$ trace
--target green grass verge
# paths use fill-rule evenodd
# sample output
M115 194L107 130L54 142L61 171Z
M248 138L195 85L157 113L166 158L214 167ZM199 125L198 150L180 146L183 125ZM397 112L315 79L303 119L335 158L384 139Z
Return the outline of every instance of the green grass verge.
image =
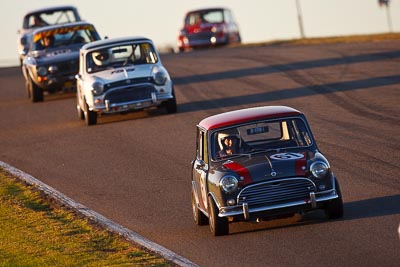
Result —
M0 266L173 266L161 258L150 254L136 247L121 237L106 230L94 225L71 210L53 204L45 199L43 195L32 187L22 183L0 168Z

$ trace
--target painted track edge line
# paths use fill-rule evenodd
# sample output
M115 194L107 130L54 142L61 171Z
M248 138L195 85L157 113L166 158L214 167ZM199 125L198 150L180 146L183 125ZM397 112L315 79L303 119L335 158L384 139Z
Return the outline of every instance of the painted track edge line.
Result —
M68 197L55 189L42 182L36 178L0 160L0 166L6 171L20 179L26 183L35 187L41 191L65 205L73 209L111 231L123 236L130 241L139 245L161 256L167 260L182 267L196 267L198 266L187 259L162 246L147 239L135 232L115 223L98 213Z

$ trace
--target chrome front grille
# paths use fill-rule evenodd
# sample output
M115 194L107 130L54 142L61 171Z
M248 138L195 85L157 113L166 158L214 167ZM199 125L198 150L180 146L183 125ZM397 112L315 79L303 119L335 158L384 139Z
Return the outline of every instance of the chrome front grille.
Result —
M189 40L189 42L204 41L210 41L210 39L213 35L209 32L200 32L202 33L191 34L187 36Z
M78 73L79 69L79 64L78 60L71 60L69 61L61 62L57 64L58 72L58 74L60 74L65 76L70 75L74 75Z
M119 87L125 87L130 85L128 84L134 85L148 83L153 83L153 78L151 77L141 77L137 78L132 78L109 83L104 86L104 90L105 92L111 89Z
M137 86L127 87L107 92L104 101L109 100L111 104L118 103L122 103L136 101L147 100L151 100L152 98L151 94L156 92L156 90L153 86L145 85L140 85L142 86Z
M279 180L267 182L260 183L246 187L239 193L237 200L239 205L242 205L243 203L247 203L248 207L251 208L259 206L273 205L277 205L297 201L303 201L306 199L310 199L310 192L316 192L315 184L311 180L304 178L289 178L287 179Z

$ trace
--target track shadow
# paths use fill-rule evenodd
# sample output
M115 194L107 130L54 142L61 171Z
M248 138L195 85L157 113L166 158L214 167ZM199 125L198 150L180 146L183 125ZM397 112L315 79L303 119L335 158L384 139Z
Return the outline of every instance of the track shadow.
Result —
M375 53L343 57L323 59L314 60L298 62L287 64L279 64L275 65L242 69L225 71L207 74L194 75L174 78L174 85L181 85L202 82L207 82L227 79L257 75L262 75L293 70L306 69L331 66L343 64L350 64L389 59L400 58L400 51L391 51L389 52Z
M282 100L315 95L354 90L368 89L368 88L391 85L398 84L400 83L400 75L395 75L391 76L387 76L371 78L360 80L324 84L320 85L315 85L293 88L284 89L277 91L230 97L219 99L213 99L179 104L179 112L189 112L201 110L212 109L216 107L216 101L219 108L233 107L239 105L253 104L270 101Z
M133 120L137 120L152 117L158 116L162 116L171 115L168 112L163 109L160 109L150 108L148 109L135 111L125 112L127 113L105 115L101 116L98 117L97 125L107 124Z
M375 198L356 201L344 203L345 215L344 220L351 220L364 218L377 217L392 215L400 214L400 194L394 195Z
M395 215L400 214L400 194L394 195L368 199L344 203L344 217L336 220L337 221L342 221L355 220L359 219ZM238 234L248 232L253 232L277 229L281 228L294 227L305 225L310 225L335 221L327 220L322 210L318 210L301 216L297 215L284 219L274 220L253 224L244 222L239 225L230 224L231 234Z

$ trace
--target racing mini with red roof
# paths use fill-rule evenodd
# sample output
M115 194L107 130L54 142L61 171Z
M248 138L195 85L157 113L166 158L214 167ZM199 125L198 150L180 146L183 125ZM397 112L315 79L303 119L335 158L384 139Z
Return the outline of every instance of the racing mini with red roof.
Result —
M241 38L238 25L236 22L230 9L224 8L207 8L205 9L200 9L187 12L184 20L184 24L178 35L177 45L180 52L181 52L195 48L199 48L212 47L220 45L226 45L234 43L241 43Z
M209 224L212 234L216 236L229 234L229 224L238 221L258 221L321 209L325 210L327 217L331 219L343 217L343 201L338 181L332 171L328 161L318 148L304 114L296 109L284 106L265 106L228 112L216 115L203 119L197 126L196 158L192 163L192 205L194 221L198 225L204 225Z

